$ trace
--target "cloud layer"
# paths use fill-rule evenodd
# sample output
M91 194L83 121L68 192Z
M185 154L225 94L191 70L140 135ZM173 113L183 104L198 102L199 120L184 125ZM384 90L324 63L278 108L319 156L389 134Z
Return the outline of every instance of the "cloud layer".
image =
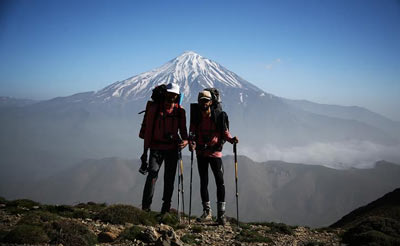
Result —
M281 148L270 145L254 147L240 146L238 154L247 156L257 161L279 160L287 162L320 165L338 169L355 168L371 168L377 161L384 160L394 162L400 164L400 154L399 152L400 146L386 146L373 143L366 141L348 141L346 142L334 142L330 143L326 142L319 142L303 146L290 147L286 148Z

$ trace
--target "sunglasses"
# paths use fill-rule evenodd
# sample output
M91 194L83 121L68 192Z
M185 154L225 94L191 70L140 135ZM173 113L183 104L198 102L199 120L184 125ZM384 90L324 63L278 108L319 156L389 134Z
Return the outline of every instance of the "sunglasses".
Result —
M209 99L200 99L199 102L202 103L206 103L210 101Z

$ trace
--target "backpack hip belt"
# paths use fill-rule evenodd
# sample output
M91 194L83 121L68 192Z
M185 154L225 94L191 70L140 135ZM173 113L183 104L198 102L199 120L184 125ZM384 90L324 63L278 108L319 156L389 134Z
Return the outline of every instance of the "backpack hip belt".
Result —
M212 152L217 151L221 151L222 149L222 145L219 143L216 144L211 146L206 144L202 145L198 145L196 148L197 150L202 151L207 151L205 150L214 151Z

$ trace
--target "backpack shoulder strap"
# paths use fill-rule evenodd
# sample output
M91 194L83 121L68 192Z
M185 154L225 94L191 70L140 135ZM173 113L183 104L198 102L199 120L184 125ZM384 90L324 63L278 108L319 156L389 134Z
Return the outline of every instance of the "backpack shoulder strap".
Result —
M190 105L190 124L197 125L200 123L201 118L201 114L200 109L198 103L193 103L191 104Z
M222 128L225 132L225 130L229 130L229 119L227 113L224 111L222 111L220 115L222 116L220 116L221 120Z

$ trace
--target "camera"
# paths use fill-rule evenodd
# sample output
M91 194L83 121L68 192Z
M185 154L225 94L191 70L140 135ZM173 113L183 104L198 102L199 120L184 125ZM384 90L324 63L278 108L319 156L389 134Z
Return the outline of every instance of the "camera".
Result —
M174 138L173 134L169 133L167 133L164 135L164 139L166 139L166 141L171 142L173 142Z

